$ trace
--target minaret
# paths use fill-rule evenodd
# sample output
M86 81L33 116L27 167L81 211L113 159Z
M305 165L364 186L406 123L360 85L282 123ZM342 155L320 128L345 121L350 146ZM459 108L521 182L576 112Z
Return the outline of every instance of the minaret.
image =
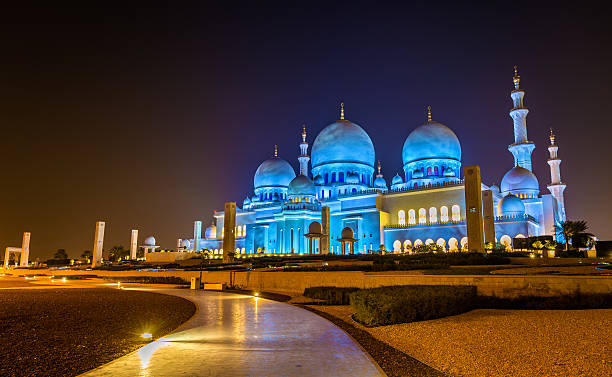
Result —
M550 166L551 182L547 187L557 202L558 219L561 223L566 220L566 217L564 203L564 192L566 185L562 183L560 175L560 167L561 159L558 158L558 147L555 143L555 137L551 127L550 132L550 144L548 148L550 156L547 162Z
M383 178L383 176L381 172L381 164L380 160L378 160L377 169L377 173L376 178Z
M515 162L515 166L520 166L530 171L532 171L531 155L535 147L534 143L528 140L527 133L526 117L529 111L524 105L524 99L525 91L520 88L520 77L516 66L515 65L513 81L515 89L511 93L511 97L513 101L513 107L510 111L509 115L513 119L514 127L514 143L508 146L509 151L513 154Z
M300 149L301 153L298 158L300 167L300 175L304 175L304 176L308 177L309 172L308 171L308 165L310 158L308 154L308 144L306 140L307 133L306 135L305 125L303 125L302 135L302 141L300 144Z

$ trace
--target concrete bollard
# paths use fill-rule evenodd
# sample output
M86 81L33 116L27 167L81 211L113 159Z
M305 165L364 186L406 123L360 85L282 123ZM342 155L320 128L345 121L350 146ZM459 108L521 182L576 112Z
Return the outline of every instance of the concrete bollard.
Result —
M199 290L201 287L200 278L198 277L192 277L191 280L191 289L194 290Z

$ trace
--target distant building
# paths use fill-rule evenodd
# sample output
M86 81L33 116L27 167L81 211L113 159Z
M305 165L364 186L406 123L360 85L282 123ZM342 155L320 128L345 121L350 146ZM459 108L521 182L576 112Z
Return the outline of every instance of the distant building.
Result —
M403 176L394 175L390 187L381 173L380 161L376 166L374 145L364 128L346 119L342 105L340 118L322 130L313 141L312 160L308 154L307 134L304 127L301 137L299 161L300 170L297 176L291 165L279 156L275 145L274 156L260 164L254 175L254 194L245 199L236 216L236 253L308 253L309 238L305 237L311 223L321 221L321 206L330 206L330 253L342 253L342 230L348 227L353 231L355 253L369 253L383 245L386 250L403 251L420 244L436 243L449 251L461 249L467 242L465 216L464 184L461 175L461 144L455 133L447 126L433 120L429 107L426 122L412 131L406 139L402 150ZM558 148L551 130L548 162L551 174L550 194L541 194L538 178L533 174L531 155L536 145L527 138L527 108L524 104L525 91L519 86L520 78L515 70L512 94L513 107L510 111L514 129L514 142L507 147L514 157L515 163L502 178L501 187L482 185L483 190L492 190L495 213L495 237L498 242L510 247L513 238L555 234L555 225L565 220L564 187L560 177L560 160L557 155ZM210 249L217 254L222 253L224 212L215 212L213 224L206 229L203 239L199 233L183 245L190 250ZM319 245L315 241L314 252L319 252Z

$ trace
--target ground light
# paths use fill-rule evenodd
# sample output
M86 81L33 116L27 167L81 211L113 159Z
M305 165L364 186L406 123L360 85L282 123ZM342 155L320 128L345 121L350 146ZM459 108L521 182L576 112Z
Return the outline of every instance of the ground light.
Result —
M258 291L257 293L256 291L254 294L254 297L258 297L259 295Z
M147 340L151 340L153 336L151 333L144 333L140 336L144 339Z

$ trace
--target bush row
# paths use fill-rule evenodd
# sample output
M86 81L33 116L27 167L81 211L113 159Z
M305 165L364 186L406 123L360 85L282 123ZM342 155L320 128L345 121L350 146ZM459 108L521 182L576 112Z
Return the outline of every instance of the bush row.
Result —
M350 294L359 290L359 288L349 287L338 287L322 286L320 287L312 287L306 288L304 292L304 296L307 297L320 300L324 300L324 304L331 305L350 305Z

